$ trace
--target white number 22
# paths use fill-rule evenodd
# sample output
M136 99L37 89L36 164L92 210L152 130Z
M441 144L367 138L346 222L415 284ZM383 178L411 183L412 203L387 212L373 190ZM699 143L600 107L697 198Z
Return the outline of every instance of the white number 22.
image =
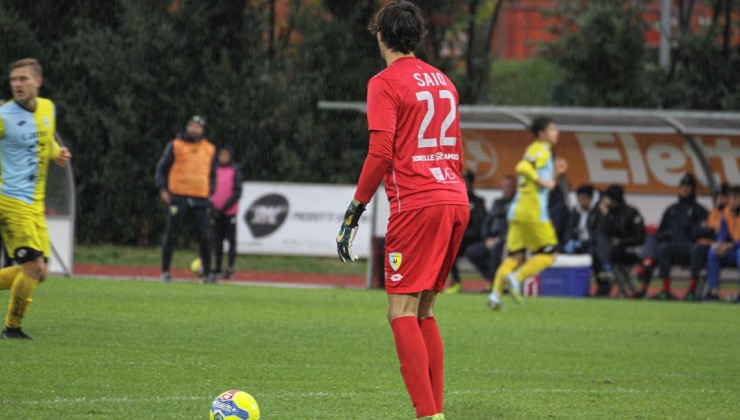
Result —
M433 118L435 112L434 101L434 97L430 91L421 91L416 93L417 101L426 101L427 105L427 111L422 121L418 134L418 148L437 147L437 138L425 138L424 136ZM457 112L455 100L454 96L450 90L439 90L439 98L449 100L450 104L450 110L448 114L441 124L440 135L440 146L454 146L457 140L457 136L447 136L447 132L455 120Z

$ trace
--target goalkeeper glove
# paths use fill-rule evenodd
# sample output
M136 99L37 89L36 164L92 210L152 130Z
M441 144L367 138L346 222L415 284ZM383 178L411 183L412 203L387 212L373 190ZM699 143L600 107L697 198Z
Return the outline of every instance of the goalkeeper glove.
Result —
M358 228L358 220L366 209L366 204L362 203L355 205L352 201L345 212L343 223L342 221L339 232L336 239L337 245L337 249L339 257L342 262L355 262L358 258L358 256L352 252L351 247Z

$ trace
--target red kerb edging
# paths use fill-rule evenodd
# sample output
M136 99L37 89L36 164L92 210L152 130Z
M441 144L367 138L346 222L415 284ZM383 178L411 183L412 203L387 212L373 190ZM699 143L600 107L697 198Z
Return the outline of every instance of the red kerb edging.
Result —
M231 280L222 280L226 282L233 281L263 283L276 283L359 288L365 288L366 279L364 275L349 275L279 272L243 271L237 271ZM135 279L159 279L161 275L161 269L154 267L82 264L74 264L73 276L126 278ZM201 281L190 270L178 268L170 270L173 279L178 280Z

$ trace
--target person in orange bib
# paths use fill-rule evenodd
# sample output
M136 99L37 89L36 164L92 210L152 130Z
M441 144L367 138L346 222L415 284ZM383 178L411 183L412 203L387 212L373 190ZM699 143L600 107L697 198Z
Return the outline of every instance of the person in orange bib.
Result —
M216 279L211 274L211 254L212 232L211 224L212 198L215 188L215 178L217 162L215 146L204 137L206 121L203 117L196 115L190 119L184 132L168 143L157 165L155 181L162 200L169 207L162 247L162 279L166 282L171 281L170 268L176 238L181 227L190 216L194 217L199 231L200 256L203 269L203 278L205 283L215 283Z

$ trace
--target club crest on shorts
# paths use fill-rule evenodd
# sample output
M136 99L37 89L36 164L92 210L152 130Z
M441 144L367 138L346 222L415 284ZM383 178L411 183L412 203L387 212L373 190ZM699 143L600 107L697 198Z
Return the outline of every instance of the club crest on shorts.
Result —
M388 255L390 265L393 270L396 271L399 269L402 263L402 255L401 253L393 252L394 253L389 253L389 257Z

